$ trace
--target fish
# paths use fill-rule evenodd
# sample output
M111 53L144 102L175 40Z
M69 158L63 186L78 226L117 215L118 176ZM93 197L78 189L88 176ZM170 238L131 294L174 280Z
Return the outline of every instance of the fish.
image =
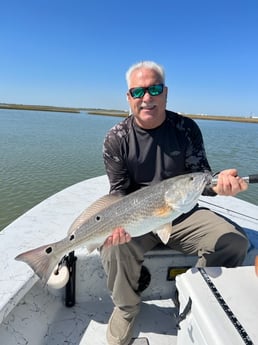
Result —
M115 228L124 228L127 233L132 237L140 236L150 232L157 234L163 243L167 243L172 232L172 221L182 214L188 212L196 205L205 185L210 183L211 179L211 174L204 172L194 172L166 179L143 188L124 196L113 194L108 194L103 196L88 207L75 219L71 225L65 238L59 241L41 246L37 248L29 250L18 255L15 259L24 262L30 266L42 281L45 286L56 266L65 255L79 247L85 247L87 254L101 247L105 241L112 233Z

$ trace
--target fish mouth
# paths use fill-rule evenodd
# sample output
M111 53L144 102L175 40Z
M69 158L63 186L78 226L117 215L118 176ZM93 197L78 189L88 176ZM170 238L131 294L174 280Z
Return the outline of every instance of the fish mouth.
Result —
M205 174L204 181L206 185L210 186L214 185L212 183L212 177L211 173L207 172Z

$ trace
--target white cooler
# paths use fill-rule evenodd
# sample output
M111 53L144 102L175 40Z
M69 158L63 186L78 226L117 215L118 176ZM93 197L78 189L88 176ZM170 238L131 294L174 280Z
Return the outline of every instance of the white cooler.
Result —
M258 278L255 274L254 266L229 268L212 267L214 268L192 268L185 273L176 277L176 285L179 293L180 311L177 345L186 345L190 344L201 345L229 345L258 344Z

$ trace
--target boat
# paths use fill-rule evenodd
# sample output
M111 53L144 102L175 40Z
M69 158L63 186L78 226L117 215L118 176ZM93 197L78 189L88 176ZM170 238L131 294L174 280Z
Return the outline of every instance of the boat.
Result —
M109 191L108 176L104 175L80 182L63 190L40 203L10 224L0 234L0 245L2 256L0 280L0 345L106 345L105 334L108 320L113 308L112 299L106 285L106 279L97 250L87 256L84 247L67 254L65 261L70 274L68 283L64 287L57 289L50 285L43 286L41 281L27 265L14 259L20 253L41 245L62 239L66 234L70 225L83 210L97 199ZM220 196L212 197L200 196L199 204L206 207L235 221L243 227L247 233L250 241L248 253L242 267L233 268L194 268L197 257L185 255L167 248L156 248L145 255L144 265L150 273L151 277L149 285L142 293L142 307L136 323L132 345L241 344L258 344L257 320L258 314L257 294L258 290L258 278L255 274L254 260L258 254L258 206L252 204L234 197L226 197ZM239 281L245 281L247 287L242 290ZM233 296L236 301L237 309L232 302ZM238 302L245 304L240 309ZM234 317L228 315L228 308ZM221 290L224 283L225 291ZM209 321L211 314L213 318Z

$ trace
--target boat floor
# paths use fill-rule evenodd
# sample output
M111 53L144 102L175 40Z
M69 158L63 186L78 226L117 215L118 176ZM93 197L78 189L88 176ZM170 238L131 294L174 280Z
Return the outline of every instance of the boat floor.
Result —
M146 301L142 302L141 310L136 320L136 324L133 337L138 338L131 343L134 345L138 344L147 345L148 343L144 339L148 339L150 345L155 344L171 345L176 344L176 337L177 333L176 324L176 309L172 300L154 300L150 301ZM107 324L112 307L108 306L105 309L110 311L108 313L102 312L95 312L96 308L92 306L92 315L89 321L87 329L86 329L83 337L79 343L81 345L92 345L92 340L95 338L94 345L102 345L106 344L105 335ZM88 308L90 307L84 304L84 308ZM97 333L99 339L95 339ZM139 339L142 339L141 343Z
M52 291L47 288L43 288L32 270L26 264L13 260L19 253L46 243L57 241L65 236L68 226L84 209L98 198L104 195L108 189L108 182L106 175L76 184L60 192L41 203L11 224L1 233L0 250L3 255L0 278L1 289L0 294L0 345L103 345L107 343L105 335L108 321L113 308L113 304L106 286L106 278L98 255L85 255L83 248L76 250L77 261L76 276L76 305L70 308L65 307L63 291L58 290ZM194 267L196 258L175 253L163 251L157 252L145 256L144 264L149 268L152 277L150 285L142 294L143 301L141 311L136 321L134 336L138 338L130 345L174 345L178 342L176 324L177 309L172 300L175 283L167 280L168 267ZM229 197L200 197L200 206L208 207L222 215L228 217L242 226L254 236L250 244L249 252L243 265L253 265L255 256L258 255L257 234L258 229L257 206ZM143 339L148 338L148 343Z
M37 344L46 345L106 345L106 336L105 336L108 320L113 308L112 299L108 299L91 302L77 303L71 308L65 306L64 300L59 296L55 296L46 289L39 288L39 282L32 289L16 307L15 315L11 313L3 322L0 332L1 344L16 345L35 344L35 337L41 341ZM176 324L177 309L171 299L161 299L157 300L143 301L140 313L137 318L134 333L133 345L175 345L177 333Z

